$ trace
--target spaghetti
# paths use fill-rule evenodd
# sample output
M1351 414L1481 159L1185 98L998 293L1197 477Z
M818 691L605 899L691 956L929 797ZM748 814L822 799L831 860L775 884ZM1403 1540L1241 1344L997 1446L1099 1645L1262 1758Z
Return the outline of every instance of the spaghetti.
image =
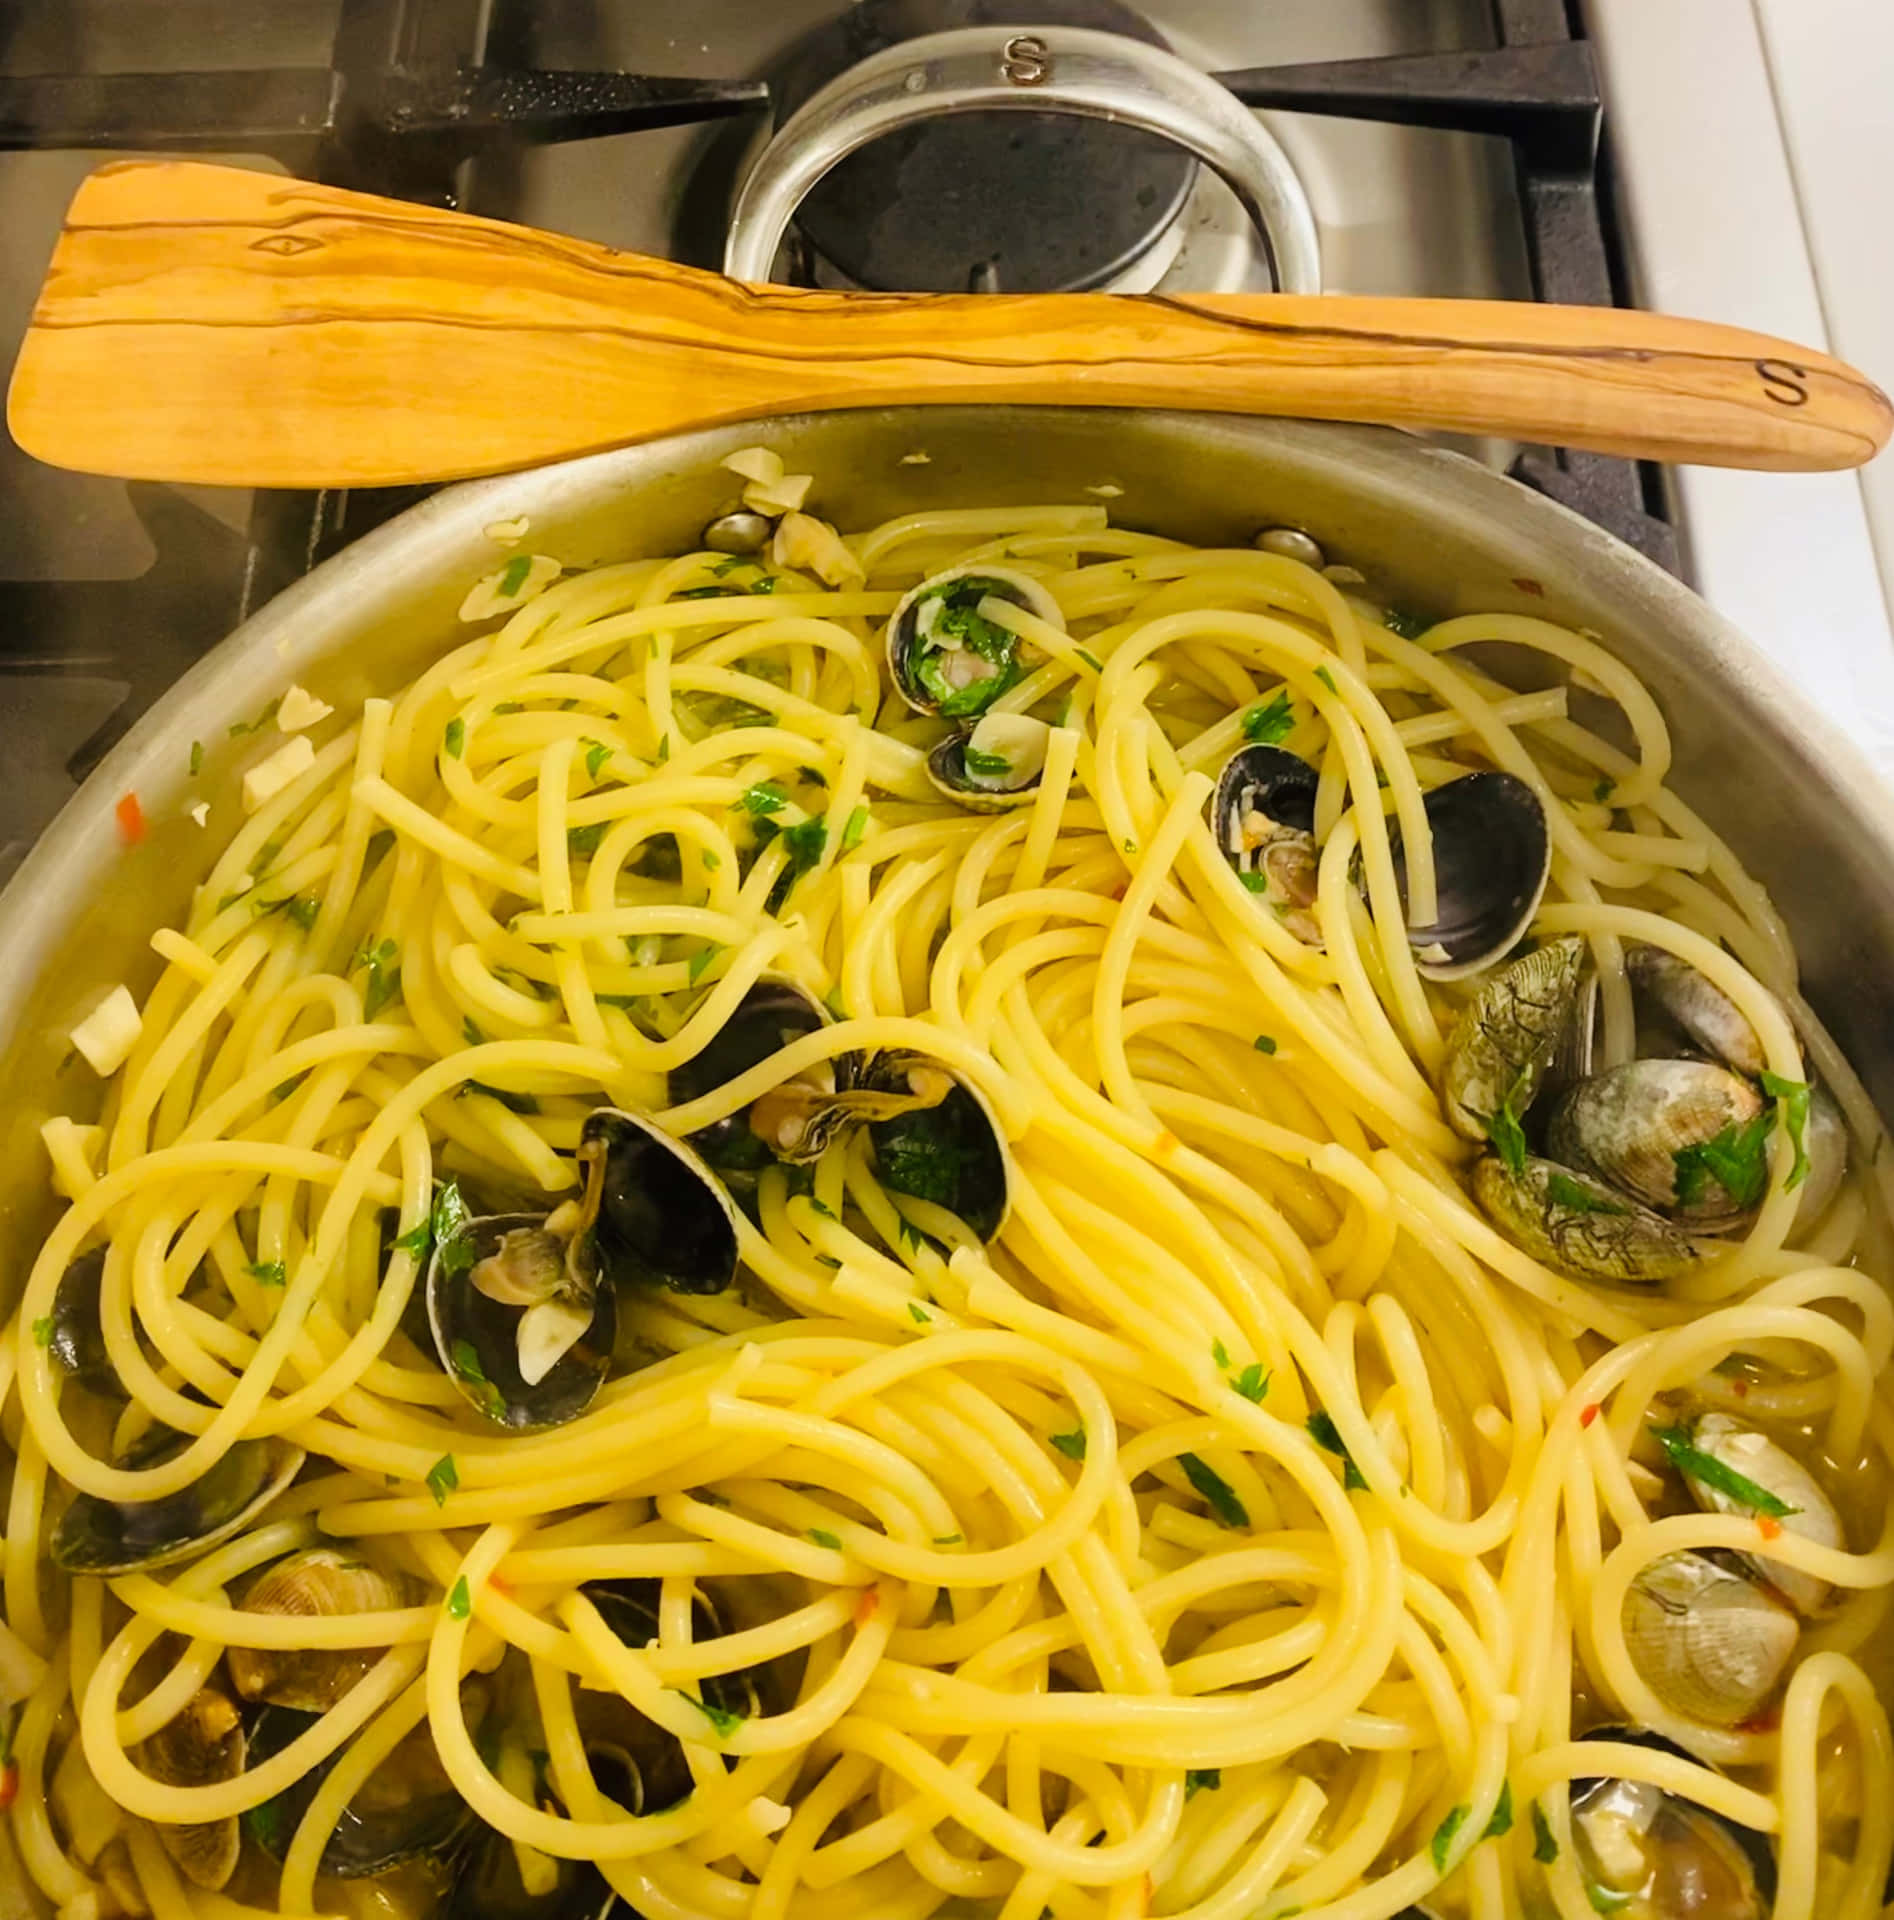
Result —
M98 1128L50 1131L65 1210L31 1274L5 1356L15 1454L3 1560L14 1698L10 1872L68 1915L371 1911L572 1913L593 1869L647 1920L1311 1916L1669 1914L1662 1871L1623 1846L1683 1810L1760 1839L1780 1920L1876 1913L1894 1842L1888 1679L1891 1250L1877 1116L1797 994L1790 938L1727 848L1666 786L1668 740L1651 698L1598 641L1533 618L1468 615L1416 632L1340 571L1112 528L1099 508L917 513L848 539L838 578L703 551L569 575L451 649L397 695L320 723L313 759L232 834L175 930ZM1469 1197L1470 1140L1441 1106L1458 1018L1499 967L1436 981L1406 937L1449 885L1425 797L1478 768L1509 772L1543 808L1552 876L1531 939L1583 950L1604 1068L1638 1055L1640 1003L1626 953L1670 955L1738 1012L1762 1054L1745 1223L1662 1288L1613 1286L1533 1255ZM611 1374L576 1419L516 1433L469 1405L418 1308L460 1228L440 1196L531 1217L581 1195L589 1117L603 1107L697 1142L793 1083L832 1093L875 1056L928 1061L1006 1137L1009 1211L993 1238L890 1173L872 1127L844 1126L804 1165L759 1154L732 1217L741 1276L720 1292L618 1287ZM1025 575L1034 594L973 593L974 636L1020 642L990 712L1044 721L1030 790L982 812L935 788L925 758L947 729L890 689L881 631L917 581ZM1741 1719L1679 1711L1629 1629L1664 1556L1695 1556L1794 1645ZM1208 804L1224 764L1264 740L1312 768L1309 886L1295 922L1233 864ZM81 1513L130 1525L268 1443L281 1487L210 1544L41 1584ZM756 1063L680 1101L679 1082L764 984L787 981L824 1014ZM1801 1462L1843 1523L1826 1544L1712 1452L1713 1415ZM1849 1172L1811 1218L1798 1176L1812 1069L1846 1120ZM266 1730L231 1676L293 1655L343 1679ZM347 1603L267 1610L256 1583L295 1557L357 1582ZM371 1880L333 1872L382 1806L430 1841ZM1470 647L1534 653L1554 684L1517 694L1469 658ZM77 1379L62 1320L91 1273L99 1353ZM1615 704L1609 738L1567 714L1572 682ZM474 1899L469 1859L528 1904ZM1803 1618L1770 1578L1816 1590Z

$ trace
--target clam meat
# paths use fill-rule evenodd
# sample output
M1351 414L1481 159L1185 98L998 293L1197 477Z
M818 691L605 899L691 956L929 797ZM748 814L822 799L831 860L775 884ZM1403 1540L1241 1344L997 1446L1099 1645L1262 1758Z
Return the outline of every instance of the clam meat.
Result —
M1277 746L1259 743L1239 749L1223 767L1210 801L1211 821L1219 848L1249 890L1259 895L1294 937L1306 945L1319 948L1324 941L1315 909L1319 876L1319 852L1312 832L1319 775L1307 761Z
M216 1688L201 1688L172 1720L142 1743L138 1756L145 1771L163 1784L193 1789L238 1778L246 1766L246 1742L242 1718L235 1704ZM200 1888L218 1892L228 1883L238 1863L241 1841L238 1819L234 1816L213 1821L155 1826L159 1839L186 1878Z
M894 686L914 710L955 720L982 714L1024 677L1038 659L1038 651L1009 628L980 610L996 601L1018 607L1063 632L1066 622L1056 600L1037 578L1014 568L977 565L952 568L919 583L898 602L886 629L887 656Z

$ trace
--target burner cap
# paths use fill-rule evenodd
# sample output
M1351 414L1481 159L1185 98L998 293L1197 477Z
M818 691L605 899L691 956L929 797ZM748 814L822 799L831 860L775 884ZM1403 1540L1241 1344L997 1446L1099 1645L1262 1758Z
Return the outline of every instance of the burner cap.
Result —
M1072 291L1104 285L1135 262L1178 217L1195 178L1196 160L1153 135L1067 114L998 111L937 118L889 133L841 161L810 191L795 223L817 252L856 285L875 291ZM918 36L971 26L1068 26L1115 32L1164 48L1163 36L1119 0L862 0L808 40L772 84L779 125L813 93L863 58Z

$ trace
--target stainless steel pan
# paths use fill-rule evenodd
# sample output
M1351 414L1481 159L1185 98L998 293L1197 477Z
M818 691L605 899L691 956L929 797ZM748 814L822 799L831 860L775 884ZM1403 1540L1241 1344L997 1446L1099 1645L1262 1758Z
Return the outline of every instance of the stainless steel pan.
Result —
M819 507L847 528L935 505L1089 499L1086 487L1115 486L1114 518L1204 543L1244 543L1265 523L1300 524L1397 602L1434 614L1487 608L1533 613L1598 631L1649 683L1674 729L1677 789L1725 835L1771 891L1797 937L1808 996L1861 1070L1885 1113L1894 1109L1894 798L1866 762L1735 630L1659 569L1565 510L1465 460L1385 430L1190 415L974 408L894 410L793 418L710 431L449 490L357 544L273 602L211 654L150 712L74 798L0 898L0 1252L0 1302L13 1297L52 1212L37 1129L48 1113L94 1107L100 1086L69 1054L66 1033L102 986L124 978L141 994L156 970L148 935L177 915L234 812L236 780L260 743L228 732L295 681L340 704L399 685L453 637L462 593L499 558L487 527L524 514L528 546L575 565L685 548L734 491L716 461L737 446L764 440L817 480ZM154 825L142 847L121 848L112 809L132 789ZM183 814L200 795L218 803L208 834ZM206 746L203 776L187 777L192 741Z

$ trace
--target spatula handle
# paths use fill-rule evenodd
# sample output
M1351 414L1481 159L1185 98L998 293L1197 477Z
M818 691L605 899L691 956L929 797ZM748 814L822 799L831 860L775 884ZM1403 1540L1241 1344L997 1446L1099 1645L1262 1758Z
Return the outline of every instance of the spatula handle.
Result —
M917 403L995 402L1193 408L1458 430L1663 460L1780 469L1848 468L1874 456L1894 423L1886 397L1860 373L1826 355L1738 329L1629 311L1475 302L1248 295L872 296L762 287L548 233L252 172L181 162L139 162L94 173L76 195L12 379L8 422L22 447L52 464L131 477L277 487L403 484L503 471L701 425L795 411Z

